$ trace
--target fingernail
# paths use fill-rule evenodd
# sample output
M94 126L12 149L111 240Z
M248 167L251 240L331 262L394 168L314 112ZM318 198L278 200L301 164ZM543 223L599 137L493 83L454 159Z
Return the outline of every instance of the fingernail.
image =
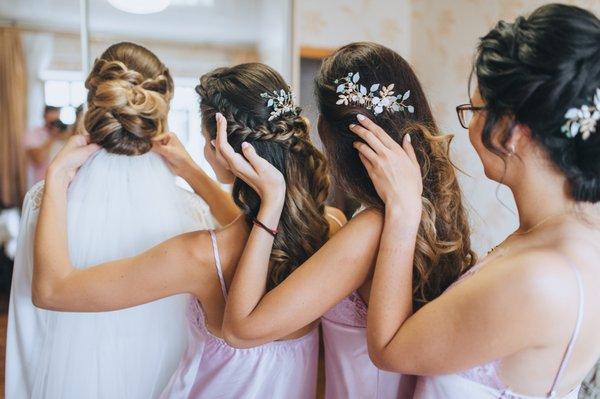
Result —
M213 139L211 140L210 141L211 145L214 147L216 147L216 141L217 140Z
M243 148L247 148L251 145L250 144L246 142L242 142L241 147Z
M357 125L355 124L350 124L349 127L351 129L355 127Z
M407 140L410 144L411 142L411 138L410 134L406 134L407 138Z
M367 118L361 114L358 114L357 117L358 120L361 121L365 120Z
M220 113L216 113L216 119L218 120L224 117L223 116L221 113Z

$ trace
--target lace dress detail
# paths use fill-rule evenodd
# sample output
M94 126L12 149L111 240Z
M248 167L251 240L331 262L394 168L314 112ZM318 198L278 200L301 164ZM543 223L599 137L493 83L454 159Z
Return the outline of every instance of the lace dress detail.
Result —
M31 201L33 209L37 211L41 206L42 199L45 185L45 181L38 181L27 193L25 202Z
M348 326L366 328L367 306L366 304L357 291L355 291L340 302L326 313L323 317L328 320Z
M487 386L500 390L508 388L504 385L499 377L499 371L500 361L498 360L493 362L478 366L472 368L458 374L470 380L481 383Z

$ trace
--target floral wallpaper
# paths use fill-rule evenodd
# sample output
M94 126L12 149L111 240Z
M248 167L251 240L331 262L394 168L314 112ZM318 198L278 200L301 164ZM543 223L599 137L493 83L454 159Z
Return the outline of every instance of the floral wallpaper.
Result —
M299 38L301 45L306 45L333 48L351 41L362 40L377 41L394 49L411 62L425 89L442 131L455 136L452 146L453 158L458 167L462 188L465 195L472 225L472 238L474 249L481 255L517 227L517 218L512 197L507 188L487 179L484 174L479 159L469 143L467 131L459 125L455 111L455 106L468 101L467 86L474 50L478 40L501 19L510 20L532 11L539 6L551 2L540 0L332 0L326 2L315 0L301 0L299 4ZM600 15L600 0L568 0L563 2L584 7Z

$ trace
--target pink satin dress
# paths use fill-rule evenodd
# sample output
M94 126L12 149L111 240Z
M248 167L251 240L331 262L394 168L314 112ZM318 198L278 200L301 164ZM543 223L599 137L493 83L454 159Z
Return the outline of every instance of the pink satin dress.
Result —
M540 398L515 393L500 378L501 359L487 364L477 366L463 372L447 375L419 377L416 384L414 399L448 399L461 398L484 399L536 399ZM578 335L583 317L584 299L583 285L579 271L575 266L571 265L576 276L578 284L580 301L577 313L577 320L570 339L558 368L550 389L544 398L557 398L556 389L571 356L574 344ZM449 289L480 270L489 258L489 256L466 273L456 282L447 289ZM580 387L579 385L560 398L567 399L577 399Z
M367 306L358 293L354 292L327 312L321 319L324 342L325 356L325 399L361 399L365 398L382 399L410 398L412 392L411 377L378 369L371 361L368 355L366 333L366 322Z
M199 302L194 297L189 303L188 311L189 325L189 342L188 347L178 367L161 396L164 399L202 398L219 399L258 399L269 398L314 399L316 394L318 351L318 328L297 339L276 341L248 349L237 349L230 346L222 339L214 335L207 329L204 312ZM225 301L227 294L215 233L210 231L216 268Z

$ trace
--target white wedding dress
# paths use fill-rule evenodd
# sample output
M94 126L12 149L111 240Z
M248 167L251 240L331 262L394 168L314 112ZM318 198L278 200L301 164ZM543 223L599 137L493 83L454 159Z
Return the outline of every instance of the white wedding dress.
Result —
M187 295L178 295L124 310L94 313L81 313L46 311L33 307L31 300L31 281L33 261L33 240L43 189L42 182L32 188L25 198L10 298L6 364L6 399L151 399L159 395L177 366L187 344L185 311ZM177 186L174 177L160 156L150 153L139 156L114 155L101 150L85 163L77 174L68 191L68 238L71 261L80 268L137 254L173 236L191 230L212 228L214 224L207 207L199 197ZM166 274L170 265L164 264Z

